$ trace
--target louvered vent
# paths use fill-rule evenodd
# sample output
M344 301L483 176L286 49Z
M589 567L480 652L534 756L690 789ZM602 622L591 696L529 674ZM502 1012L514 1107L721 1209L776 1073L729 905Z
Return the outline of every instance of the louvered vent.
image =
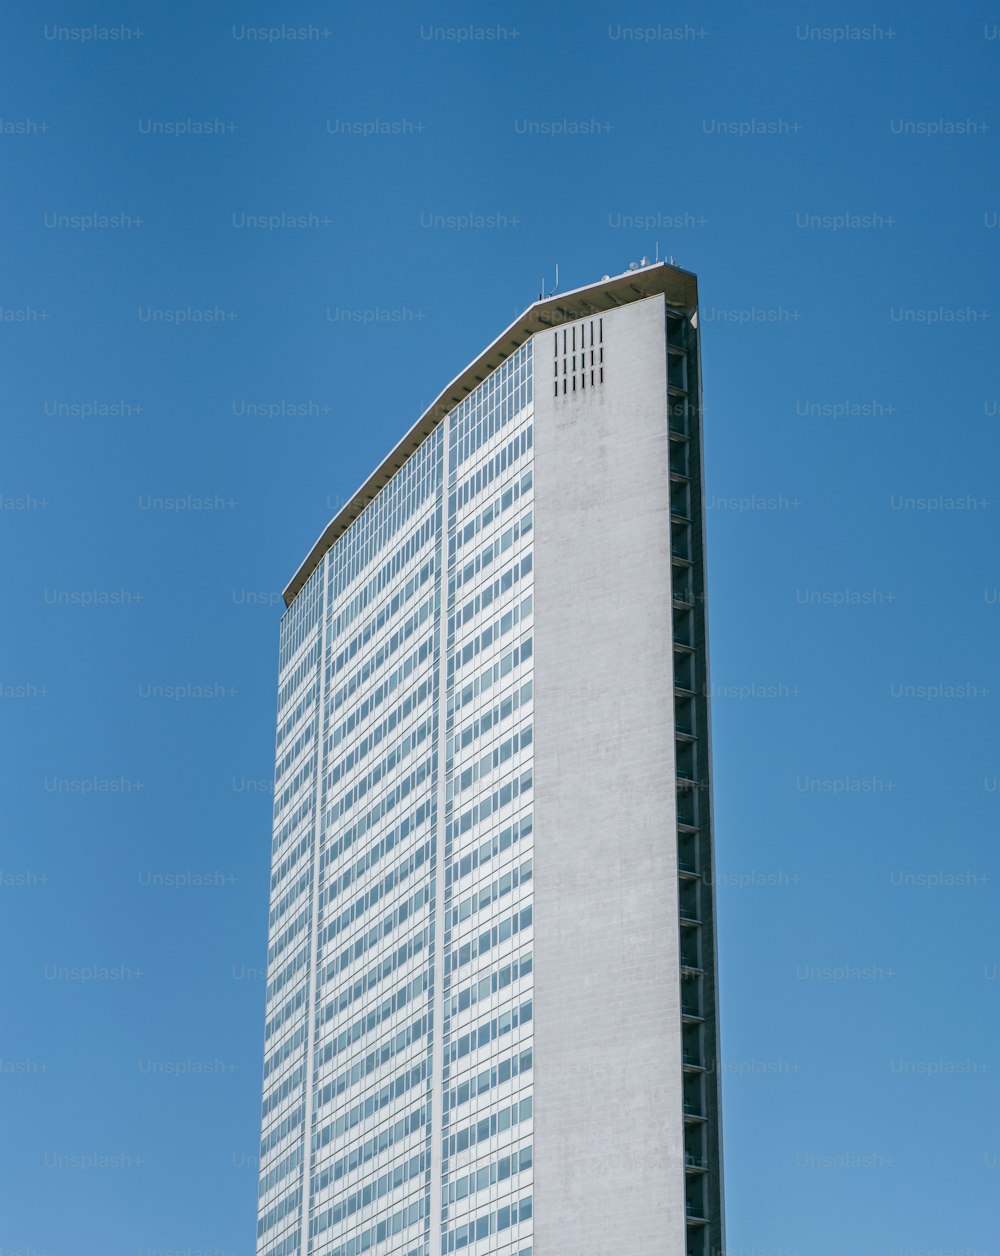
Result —
M603 383L604 373L603 319L599 317L578 322L553 332L554 356L554 395L560 397Z

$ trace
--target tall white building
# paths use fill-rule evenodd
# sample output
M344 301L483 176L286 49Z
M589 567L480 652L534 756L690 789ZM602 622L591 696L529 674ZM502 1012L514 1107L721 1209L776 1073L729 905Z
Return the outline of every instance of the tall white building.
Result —
M693 274L659 263L536 302L460 374L328 525L286 589L281 633L258 1230L259 1256L439 1255L466 1249L471 1256L720 1256L723 1244L697 296Z

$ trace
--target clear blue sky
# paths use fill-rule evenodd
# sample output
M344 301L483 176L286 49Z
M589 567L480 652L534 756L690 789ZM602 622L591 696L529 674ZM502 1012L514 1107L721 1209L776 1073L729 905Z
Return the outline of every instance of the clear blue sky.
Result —
M998 1253L997 1027L1000 997L997 510L1000 413L997 342L1000 11L994 3L842 5L630 4L612 13L593 5L91 3L10 4L0 53L3 415L0 539L5 597L0 714L8 781L1 858L0 1247L63 1256L195 1251L246 1256L253 1251L268 862L279 591L331 514L443 385L559 272L563 288L589 282L659 248L701 276L708 479L728 1225L731 1256L893 1256L927 1250ZM305 40L238 38L255 26L305 28ZM131 38L83 38L96 27L129 29ZM218 322L164 321L207 309Z

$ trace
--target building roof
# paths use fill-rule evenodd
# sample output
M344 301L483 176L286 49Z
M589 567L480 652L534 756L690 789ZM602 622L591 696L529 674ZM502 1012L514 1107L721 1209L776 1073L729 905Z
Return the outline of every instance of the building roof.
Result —
M327 525L283 592L285 605L289 607L325 554L450 411L532 335L540 331L663 293L670 305L689 310L697 306L697 276L665 261L644 266L570 291L549 296L533 303L447 386L387 456Z

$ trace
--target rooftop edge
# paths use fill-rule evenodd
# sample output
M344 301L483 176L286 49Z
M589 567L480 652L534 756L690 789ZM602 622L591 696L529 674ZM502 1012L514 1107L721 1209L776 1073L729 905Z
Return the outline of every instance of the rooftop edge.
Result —
M695 274L665 261L643 266L564 293L560 293L535 301L460 373L454 378L326 526L282 593L286 607L290 606L329 549L446 416L516 349L535 333L662 293L670 305L689 310L697 307L697 280Z

